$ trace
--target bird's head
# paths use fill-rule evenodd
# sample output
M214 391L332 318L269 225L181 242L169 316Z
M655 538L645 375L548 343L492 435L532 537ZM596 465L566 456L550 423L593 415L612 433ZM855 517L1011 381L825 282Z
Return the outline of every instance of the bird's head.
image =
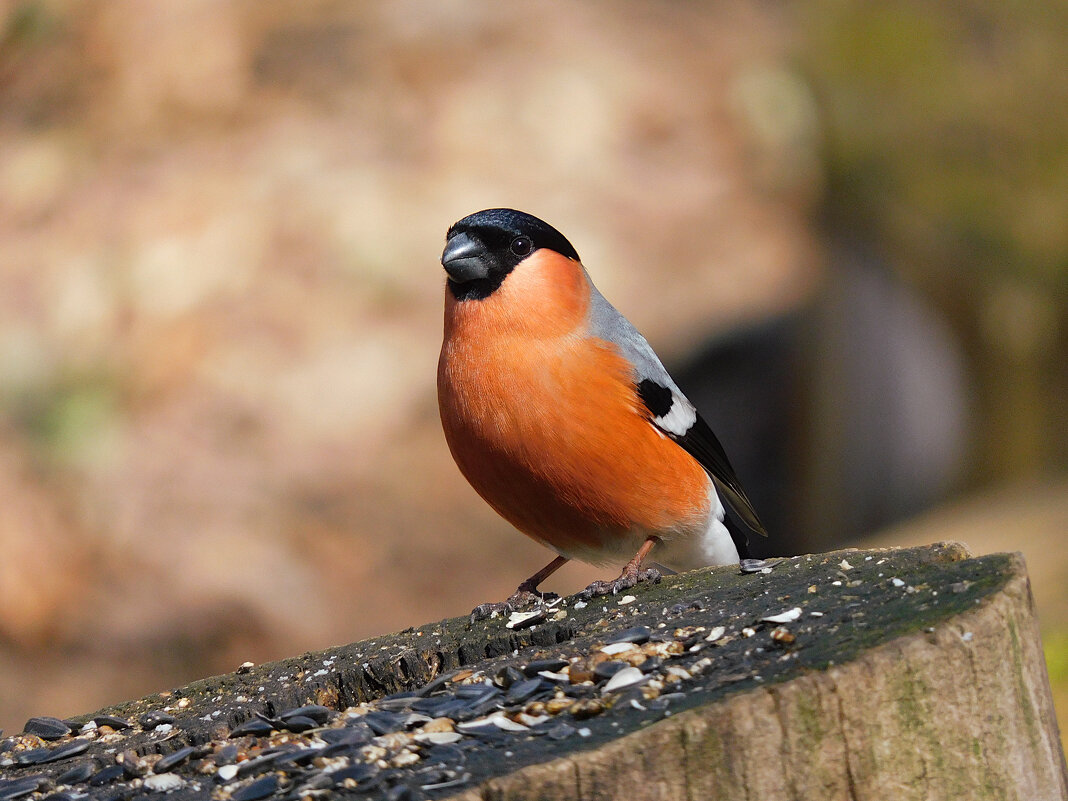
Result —
M458 300L481 300L491 295L521 262L539 249L549 249L577 262L580 258L574 248L560 232L540 219L520 211L500 208L480 211L463 218L450 227L441 262L448 275L448 291Z

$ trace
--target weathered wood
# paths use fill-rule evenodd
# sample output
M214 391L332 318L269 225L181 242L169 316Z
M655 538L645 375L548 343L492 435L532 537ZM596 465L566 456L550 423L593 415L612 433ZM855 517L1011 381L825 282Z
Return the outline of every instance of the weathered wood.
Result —
M407 786L414 798L503 799L851 799L1065 798L1066 774L1025 569L1016 554L970 558L960 545L889 551L850 551L784 560L767 574L743 575L735 568L696 571L634 592L634 599L610 598L567 607L531 628L511 631L500 618L472 625L464 617L219 677L103 711L135 722L132 730L103 737L91 733L47 743L24 735L0 742L0 799L33 783L42 799L64 771L88 763L95 775L127 750L128 774L96 787L82 781L72 789L96 799L144 793L163 780L175 784L170 799L225 799L262 777L277 784L275 796L302 797L313 791L358 797ZM567 687L582 703L556 690L561 711L528 731L465 734L450 752L412 739L419 724L323 760L294 760L275 767L262 757L278 746L297 756L366 721L371 710L404 709L413 701L400 694L464 666L491 678L505 665L524 667L537 658L592 659L612 633L638 624L651 628L658 647L673 649L661 666L651 667L642 690L607 692L604 684ZM350 711L320 729L225 739L234 727L260 713L280 729L282 711L310 702ZM213 756L228 742L251 760L238 776L220 777ZM195 750L169 777L153 777L152 760L190 744ZM378 760L374 776L332 784L333 769ZM432 683L429 694L446 701L480 674ZM136 724L141 715L156 710L176 718L170 731ZM796 607L800 616L773 636L777 625L760 619ZM54 762L39 762L56 749L85 742L86 751ZM499 695L489 706L503 706L514 719L523 707Z
M506 801L614 798L684 799L845 799L859 801L892 799L1062 799L1067 797L1065 769L1033 607L1022 558L1013 556L1013 578L982 604L936 625L862 652L855 660L775 685L756 689L677 716L600 748L491 780L485 790L468 793L462 798Z

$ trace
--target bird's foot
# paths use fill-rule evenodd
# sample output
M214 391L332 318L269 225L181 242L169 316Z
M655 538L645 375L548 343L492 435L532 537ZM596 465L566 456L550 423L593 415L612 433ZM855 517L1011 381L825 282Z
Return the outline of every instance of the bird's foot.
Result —
M471 623L500 615L504 615L546 602L552 602L560 597L555 593L543 593L536 590L527 589L522 586L505 601L501 602L480 604L471 611Z
M578 594L579 599L585 600L604 595L613 595L633 587L640 582L659 583L662 577L661 572L654 568L648 568L643 570L639 569L631 570L625 569L617 579L610 581L595 581Z

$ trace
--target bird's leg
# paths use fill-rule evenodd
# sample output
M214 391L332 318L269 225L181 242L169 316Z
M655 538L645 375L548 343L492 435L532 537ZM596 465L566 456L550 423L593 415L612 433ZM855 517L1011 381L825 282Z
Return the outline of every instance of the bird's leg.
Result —
M615 594L622 590L628 589L643 581L658 583L661 579L661 572L654 568L642 569L641 565L653 547L661 540L657 537L651 535L642 545L635 556L629 561L618 578L612 581L595 581L578 595L585 600L602 595Z
M471 613L472 622L490 617L495 613L510 613L556 595L542 593L537 590L538 585L569 561L567 557L557 556L554 560L519 585L516 591L504 602L480 604Z

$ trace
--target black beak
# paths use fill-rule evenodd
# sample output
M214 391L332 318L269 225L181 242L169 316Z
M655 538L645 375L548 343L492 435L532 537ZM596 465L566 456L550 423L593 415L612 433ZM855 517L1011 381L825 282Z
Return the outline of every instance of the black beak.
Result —
M461 232L456 234L448 240L441 258L442 265L450 277L454 282L462 284L473 280L486 278L489 274L491 265L488 252L483 244L465 233Z

